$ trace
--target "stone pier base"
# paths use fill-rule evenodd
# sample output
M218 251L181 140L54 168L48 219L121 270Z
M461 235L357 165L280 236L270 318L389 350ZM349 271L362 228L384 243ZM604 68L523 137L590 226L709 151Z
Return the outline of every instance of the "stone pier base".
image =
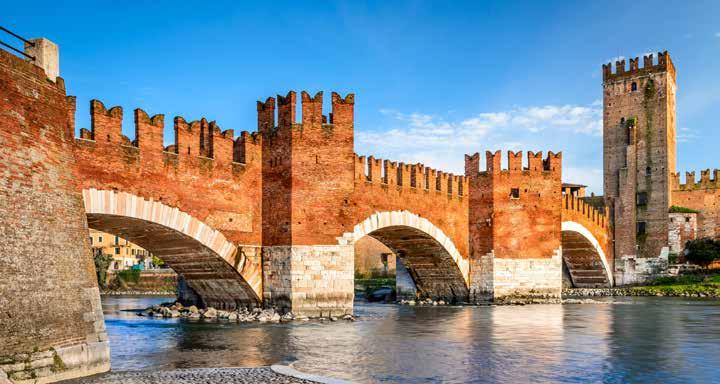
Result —
M616 260L614 277L616 286L642 284L650 282L664 274L668 267L669 247L663 247L659 257L650 257L644 258L633 255L622 256Z
M290 310L297 316L322 317L352 314L354 295L354 247L350 245L314 245L310 246L272 246L263 248L263 293L264 305L276 307L281 310Z
M548 299L552 300L561 298L562 284L562 262L561 249L557 249L551 258L521 258L515 259L495 258L493 252L485 255L472 263L471 273L470 302L495 301L501 301L509 299Z

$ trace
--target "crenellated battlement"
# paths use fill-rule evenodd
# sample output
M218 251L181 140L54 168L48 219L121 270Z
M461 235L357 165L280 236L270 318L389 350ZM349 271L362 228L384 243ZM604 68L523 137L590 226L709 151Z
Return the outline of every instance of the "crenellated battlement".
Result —
M629 59L629 68L626 67L626 61L623 59L615 62L615 70L613 73L612 63L602 64L604 82L611 82L626 79L632 77L647 75L652 73L665 72L670 72L674 78L675 74L675 69L671 59L667 51L657 53L657 63L654 62L654 55L650 54L643 57L643 67L639 67L639 57Z
M164 146L164 126L165 116L161 114L150 115L144 110L137 107L134 111L135 139L131 140L122 133L123 117L123 107L117 106L108 109L102 101L90 100L91 128L80 128L80 136L76 141L80 148L106 148L99 152L92 152L96 155L114 153L107 148L124 147L126 154L137 156L143 161L162 162L161 157L171 156L177 162L185 162L196 163L198 158L212 159L218 166L239 163L244 164L248 161L260 160L260 134L243 131L237 139L233 129L223 130L216 121L209 121L205 118L188 122L182 117L178 116L173 119L175 136L173 145ZM72 102L68 102L69 132L75 132L75 97L68 97ZM266 104L274 106L274 100L270 99Z
M589 228L594 227L588 225L589 223L602 228L608 228L608 209L606 208L602 211L585 202L583 199L572 195L565 194L563 197L562 213L563 221L574 221L584 225Z
M527 162L523 163L523 155L522 151L508 151L508 165L507 169L503 169L501 163L502 152L498 150L494 152L486 151L486 164L485 171L480 171L480 154L477 152L471 155L465 155L465 176L472 176L485 173L492 174L500 173L543 172L561 172L562 156L562 152L554 153L550 151L545 159L542 158L542 152L536 152L528 151L527 156Z
M336 92L332 92L331 101L331 112L327 115L323 113L323 92L319 91L313 96L306 91L301 91L301 101L302 121L298 122L296 117L297 105L297 92L289 91L285 96L277 94L276 98L268 97L265 102L257 100L258 122L258 131L266 135L281 135L285 132L301 132L304 137L311 134L321 132L327 137L331 136L338 126L352 129L354 122L354 94L348 94L344 98Z
M376 158L372 156L367 157L355 154L355 176L356 182L363 182L391 187L395 186L399 190L433 191L450 196L462 197L466 195L468 189L467 178L461 175L457 175L427 167L421 163L409 164Z
M685 183L681 183L680 178L680 173L671 173L671 190L689 190L712 189L720 189L720 169L706 169L700 171L700 179L696 181L696 171L689 172L685 172Z

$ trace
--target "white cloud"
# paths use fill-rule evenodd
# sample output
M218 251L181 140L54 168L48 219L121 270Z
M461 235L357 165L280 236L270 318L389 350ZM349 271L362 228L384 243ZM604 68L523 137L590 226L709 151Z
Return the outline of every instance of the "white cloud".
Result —
M690 142L697 138L697 136L694 130L693 130L689 128L683 127L678 130L677 135L677 141L681 143L685 143Z
M458 116L458 112L441 115L418 113L404 113L394 109L384 109L380 111L386 118L376 130L356 130L356 141L358 154L371 155L409 163L419 162L431 167L458 174L464 174L464 155L487 150L560 151L564 152L564 164L572 163L576 167L588 166L593 169L601 167L602 131L602 107L597 103L586 105L546 105L519 107L506 110L481 112L467 116ZM562 179L591 185L595 192L601 191L602 175L594 185L589 178L595 178L595 172L573 171L568 176L583 176L581 180ZM481 158L481 167L484 167L484 154ZM502 162L506 162L505 154Z
M598 193L602 191L603 175L603 170L600 168L586 167L571 167L563 164L563 174L562 176L563 182L573 183L587 185L588 187L588 195L590 191Z

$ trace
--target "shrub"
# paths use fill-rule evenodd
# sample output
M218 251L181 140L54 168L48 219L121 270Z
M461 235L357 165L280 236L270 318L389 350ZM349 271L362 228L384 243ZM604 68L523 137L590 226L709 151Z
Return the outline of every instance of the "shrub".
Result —
M716 259L720 258L720 242L709 238L700 238L702 239L691 240L687 242L685 248L687 253L686 258L688 261L701 266L706 267Z
M112 262L112 255L103 254L101 249L95 251L94 257L94 261L98 283L101 288L105 288L107 283L107 270Z
M118 279L119 279L126 283L136 284L139 282L140 278L141 271L140 270L132 269L126 269L128 270L123 270L118 272L117 275Z
M684 207L680 206L672 205L669 210L670 213L698 213L699 211Z

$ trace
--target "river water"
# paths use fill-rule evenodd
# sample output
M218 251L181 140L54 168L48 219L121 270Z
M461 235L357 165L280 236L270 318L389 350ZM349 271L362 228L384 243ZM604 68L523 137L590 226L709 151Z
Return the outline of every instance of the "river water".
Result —
M130 311L173 299L153 297L103 297L103 304L111 348L113 370L150 370L199 367L253 367L277 363L290 364L300 371L358 382L457 383L583 383L594 382L617 383L720 383L720 301L667 298L639 298L605 299L599 304L584 304L466 307L413 307L384 304L356 304L357 322L311 322L280 324L246 324L143 318Z

